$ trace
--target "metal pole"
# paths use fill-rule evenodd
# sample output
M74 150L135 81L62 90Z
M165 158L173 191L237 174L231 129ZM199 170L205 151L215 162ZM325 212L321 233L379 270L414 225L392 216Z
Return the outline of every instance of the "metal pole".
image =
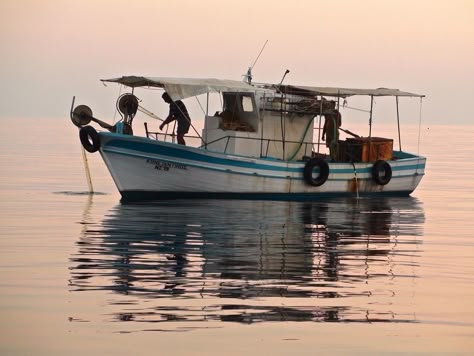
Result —
M281 96L281 106L280 110L281 118L281 125L282 143L282 148L283 154L282 159L285 160L285 123L283 111L283 100L286 100L286 92L284 98L282 93Z
M320 151L320 147L321 129L321 121L323 109L323 98L321 95L320 100L320 108L319 119L318 136L318 147L317 152L319 156Z
M399 151L402 151L401 144L401 138L400 127L399 110L399 105L398 96L396 96L396 100L397 118L398 131L399 145Z
M201 137L202 144L205 148L206 149L207 149L208 133L207 128L207 124L209 113L209 91L207 92L206 101L206 110L204 122L204 128L205 136L203 135L202 139Z
M419 155L420 146L421 134L421 129L422 115L422 111L423 97L420 97L420 102L419 117L419 121L418 138L418 143L417 154Z
M369 121L369 138L371 137L372 123L373 107L373 97L371 94L371 100Z
M260 157L263 157L263 142L264 126L264 122L263 120L266 115L265 112L265 110L267 102L266 94L264 92L263 97L263 105L261 100L261 104L262 106L263 112L262 110L262 115L259 115L260 127L261 134L261 138L260 143L261 143L260 152Z
M146 135L147 138L149 138L149 133L147 123L146 121L144 124Z
M371 134L372 128L372 124L373 106L373 95L371 95L371 104L370 109L369 126L369 150L368 157L369 163L371 160L371 143L372 139Z

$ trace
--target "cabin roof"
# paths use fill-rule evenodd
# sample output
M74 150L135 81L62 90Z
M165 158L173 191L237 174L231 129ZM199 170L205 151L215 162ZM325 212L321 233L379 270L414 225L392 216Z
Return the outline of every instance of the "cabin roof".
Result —
M339 97L343 98L353 96L386 96L409 97L424 97L424 95L401 91L397 89L380 88L372 89L341 88L333 87L319 87L292 85L258 84L251 85L242 81L217 79L213 78L182 78L160 77L124 76L123 77L110 79L103 79L102 82L113 82L122 84L133 88L138 87L157 87L165 89L173 100L178 100L211 92L254 92L264 90L276 91L292 95L310 96L322 96Z

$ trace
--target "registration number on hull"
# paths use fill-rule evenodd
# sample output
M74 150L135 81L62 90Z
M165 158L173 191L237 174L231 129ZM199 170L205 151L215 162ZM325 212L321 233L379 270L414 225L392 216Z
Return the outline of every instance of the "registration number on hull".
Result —
M171 162L163 161L156 159L148 159L147 158L146 163L154 166L154 169L162 171L169 171L172 169L178 169L185 170L187 169L186 165Z

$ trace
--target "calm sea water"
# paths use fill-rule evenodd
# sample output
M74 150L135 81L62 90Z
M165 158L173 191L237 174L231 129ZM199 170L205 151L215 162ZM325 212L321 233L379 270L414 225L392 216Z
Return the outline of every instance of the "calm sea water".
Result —
M3 120L0 130L0 274L0 353L5 354L77 354L86 352L116 354L280 354L422 352L474 352L474 169L472 144L474 127L423 126L420 152L428 157L427 173L412 197L379 199L336 199L313 203L246 201L183 200L124 205L98 155L88 155L96 194L88 196L77 131L67 120ZM418 128L409 126L405 143L406 150L417 151Z

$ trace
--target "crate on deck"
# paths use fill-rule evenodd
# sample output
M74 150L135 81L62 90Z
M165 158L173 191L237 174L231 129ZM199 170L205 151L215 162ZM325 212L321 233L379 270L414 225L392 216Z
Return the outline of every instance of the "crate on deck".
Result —
M374 162L378 160L391 160L393 157L393 141L392 139L377 137L360 137L356 138L348 138L344 141L338 141L338 149L337 160L341 162Z

